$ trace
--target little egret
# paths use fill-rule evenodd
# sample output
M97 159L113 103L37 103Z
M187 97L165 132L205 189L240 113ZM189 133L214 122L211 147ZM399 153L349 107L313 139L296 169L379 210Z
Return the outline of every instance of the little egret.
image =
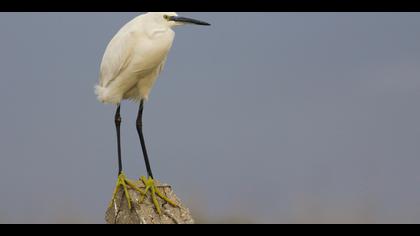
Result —
M128 201L128 205L131 210L131 201L127 188L130 187L140 192L143 196L141 202L150 190L152 199L158 213L162 214L156 196L156 194L164 200L172 205L177 205L157 190L155 183L146 149L145 142L143 135L142 119L144 102L148 100L149 94L157 78L164 66L175 35L173 27L187 24L206 25L211 25L205 22L189 18L179 16L174 12L149 12L135 18L122 27L109 43L105 51L100 68L99 82L95 87L95 92L99 101L103 103L112 104L116 105L115 122L117 137L118 167L118 177L111 204L113 203L119 188L123 187L125 195ZM139 137L148 177L143 176L140 178L144 183L146 188L144 193L133 183L126 178L122 168L120 130L121 121L120 108L122 100L130 100L139 103L139 107L136 126Z

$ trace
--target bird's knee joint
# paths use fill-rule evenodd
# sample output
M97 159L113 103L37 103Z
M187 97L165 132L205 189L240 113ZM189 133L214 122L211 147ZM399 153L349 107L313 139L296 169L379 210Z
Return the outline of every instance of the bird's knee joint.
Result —
M115 117L115 123L119 125L119 123L120 125L122 120L121 117Z

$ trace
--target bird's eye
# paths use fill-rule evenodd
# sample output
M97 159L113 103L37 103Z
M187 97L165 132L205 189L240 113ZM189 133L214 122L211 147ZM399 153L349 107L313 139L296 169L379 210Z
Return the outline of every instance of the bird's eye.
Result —
M169 20L169 16L168 15L164 15L163 18L167 20Z

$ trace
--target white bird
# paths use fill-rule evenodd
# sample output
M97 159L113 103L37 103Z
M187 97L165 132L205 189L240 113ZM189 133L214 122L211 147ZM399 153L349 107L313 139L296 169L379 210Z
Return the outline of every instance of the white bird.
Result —
M151 90L164 66L175 36L173 27L187 24L206 25L211 25L205 22L185 17L180 17L174 12L149 12L135 18L122 27L109 43L105 51L100 68L100 75L99 82L95 87L95 92L99 101L104 103L117 105L115 120L117 135L118 161L118 178L111 203L113 202L119 187L123 187L128 204L131 209L131 201L127 190L127 186L131 187L143 194L144 198L150 189L153 201L159 214L161 213L160 208L156 199L155 193L160 197L172 205L176 206L176 204L169 200L156 189L147 153L142 130L142 117L144 101L147 101ZM131 100L140 103L136 125L139 136L147 171L148 177L141 177L146 187L146 191L144 192L137 188L135 184L127 180L122 170L120 135L120 126L121 122L120 111L120 105L123 100Z

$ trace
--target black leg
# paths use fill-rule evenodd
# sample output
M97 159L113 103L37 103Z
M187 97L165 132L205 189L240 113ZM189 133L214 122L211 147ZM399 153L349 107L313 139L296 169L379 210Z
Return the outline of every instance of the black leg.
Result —
M120 104L118 104L118 105L115 116L115 122L117 135L117 139L118 155L118 174L119 176L122 172L122 165L121 150L120 133L121 118L120 113Z
M136 123L137 131L139 136L143 154L146 166L147 172L149 177L153 179L153 175L151 170L150 163L148 157L144 139L143 134L142 122L143 108L144 103L143 99L140 103L137 120Z

